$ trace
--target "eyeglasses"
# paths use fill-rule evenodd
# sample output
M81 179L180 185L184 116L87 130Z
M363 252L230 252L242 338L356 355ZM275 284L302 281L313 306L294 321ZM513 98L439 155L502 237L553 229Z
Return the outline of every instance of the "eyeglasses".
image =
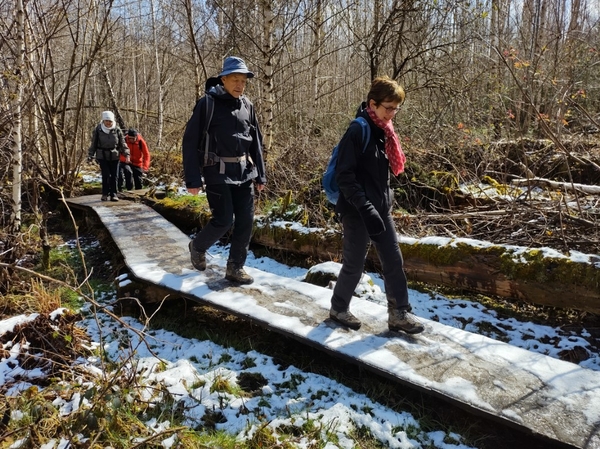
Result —
M401 106L395 107L387 107L382 104L378 105L382 107L383 107L388 114L392 113L395 114L400 110Z

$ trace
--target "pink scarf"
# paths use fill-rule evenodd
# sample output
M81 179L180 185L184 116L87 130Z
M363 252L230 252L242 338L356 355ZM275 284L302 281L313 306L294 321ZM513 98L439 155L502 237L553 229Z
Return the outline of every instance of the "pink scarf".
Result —
M383 130L385 135L385 149L393 174L396 176L404 171L404 165L406 161L406 158L403 152L397 135L396 134L391 120L386 124L376 116L375 112L369 107L366 110L369 116L376 126Z

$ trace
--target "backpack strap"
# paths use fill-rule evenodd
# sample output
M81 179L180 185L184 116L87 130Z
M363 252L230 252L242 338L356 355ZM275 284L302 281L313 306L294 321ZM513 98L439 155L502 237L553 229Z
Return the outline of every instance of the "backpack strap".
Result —
M250 118L251 124L250 122L251 134L255 129L255 128L252 124L252 110L250 106L249 102L246 96L242 94L241 99L244 106L247 110L250 116ZM246 152L245 155L246 161L250 163L254 163L253 162L248 152ZM253 139L256 139L256 137L252 136Z
M368 146L370 140L370 136L371 130L369 125L367 121L364 117L361 116L354 119L353 122L358 122L361 126L363 146L363 148L362 152L364 153L366 150Z
M209 152L209 146L208 131L212 118L214 111L214 99L208 93L205 97L205 125L203 131L202 140L204 143L204 162L203 166L206 166L208 162Z

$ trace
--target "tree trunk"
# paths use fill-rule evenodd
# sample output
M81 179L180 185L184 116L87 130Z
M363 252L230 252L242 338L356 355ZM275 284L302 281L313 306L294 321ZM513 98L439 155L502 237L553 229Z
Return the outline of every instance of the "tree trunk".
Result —
M163 103L164 97L162 81L162 73L159 58L159 54L157 34L156 30L157 26L155 16L154 0L150 0L150 7L152 26L152 30L156 75L156 83L158 91L158 109L157 113L158 117L157 130L157 141L156 145L157 149L160 149L162 145L162 140L164 117L164 107Z
M262 0L263 12L263 36L264 42L262 51L264 62L264 78L265 90L264 99L265 106L262 116L264 121L261 125L262 129L265 159L271 150L273 139L273 107L275 100L273 77L273 28L274 17L271 2L271 0Z
M25 44L24 5L22 0L16 0L17 38L16 48L15 85L14 110L13 121L13 141L12 166L13 170L12 189L12 198L11 229L12 233L16 234L20 231L21 223L21 213L22 203L21 199L22 189L22 111L24 66Z

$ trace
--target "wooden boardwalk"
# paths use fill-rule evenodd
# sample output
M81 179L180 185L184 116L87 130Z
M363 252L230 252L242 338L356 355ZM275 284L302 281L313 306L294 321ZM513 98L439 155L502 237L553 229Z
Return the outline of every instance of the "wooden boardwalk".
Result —
M352 310L364 321L360 331L347 331L329 322L328 313L331 291L250 268L246 269L255 279L255 283L247 286L235 286L223 279L224 267L211 265L202 273L193 270L189 260L187 236L149 207L132 201L101 202L99 194L67 200L70 206L94 212L111 234L134 278L154 284L204 304L220 309L344 359L406 386L422 391L476 413L537 436L552 446L600 449L600 373L582 368L576 365L510 346L498 341L426 320L426 332L416 336L406 336L387 332L387 311L383 306L362 300L353 300Z

